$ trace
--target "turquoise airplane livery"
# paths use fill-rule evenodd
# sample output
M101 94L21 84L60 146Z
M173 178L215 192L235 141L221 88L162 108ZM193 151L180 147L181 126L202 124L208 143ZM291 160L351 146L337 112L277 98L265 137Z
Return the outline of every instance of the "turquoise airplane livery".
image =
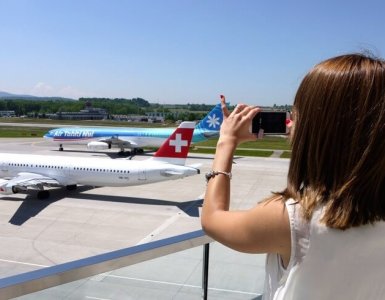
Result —
M175 128L158 128L112 127L64 127L51 130L43 136L44 138L53 142L58 145L61 152L64 148L64 145L82 144L86 144L89 150L103 150L113 148L120 148L122 153L126 148L131 149L135 153L146 147L160 147L165 140L171 135ZM195 127L193 135L192 143L204 141L210 138L218 137L221 124L223 120L223 116L220 104L217 104Z

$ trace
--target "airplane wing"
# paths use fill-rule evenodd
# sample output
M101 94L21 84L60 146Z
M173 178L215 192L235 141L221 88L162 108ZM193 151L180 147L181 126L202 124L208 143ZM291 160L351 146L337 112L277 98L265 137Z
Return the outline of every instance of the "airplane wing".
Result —
M14 177L6 182L6 183L1 186L4 188L10 188L14 187L18 188L22 190L26 190L28 188L36 189L40 190L45 186L60 186L61 184L55 179L42 175L34 173L21 172L15 177Z
M110 142L113 144L126 147L127 148L139 147L137 143L133 141L128 138L116 137L110 137L112 138L107 138L101 139L98 141L106 142Z
M104 150L110 148L112 147L110 146L118 147L122 149L122 151L126 148L137 148L140 146L136 143L128 139L124 139L116 137L103 137L105 138L101 138L96 141L89 142L87 145L88 148L92 150Z

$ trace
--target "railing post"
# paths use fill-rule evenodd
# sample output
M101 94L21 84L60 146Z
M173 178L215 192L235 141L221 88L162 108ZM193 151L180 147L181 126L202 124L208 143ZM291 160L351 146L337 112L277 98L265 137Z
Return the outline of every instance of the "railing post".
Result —
M208 282L209 262L209 243L205 244L204 243L203 252L203 257L202 276L202 298L203 300L207 300L208 294Z

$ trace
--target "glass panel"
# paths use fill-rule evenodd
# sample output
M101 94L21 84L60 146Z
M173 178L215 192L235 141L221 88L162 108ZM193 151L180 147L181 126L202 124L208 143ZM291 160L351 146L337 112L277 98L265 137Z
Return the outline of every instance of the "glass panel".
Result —
M109 299L113 300L130 299L184 299L201 299L202 293L202 265L203 245L194 248L123 268L45 290L35 293L16 298L20 300L44 299ZM217 243L210 243L209 284L208 299L261 299L261 294L263 290L265 255L254 255L238 253Z

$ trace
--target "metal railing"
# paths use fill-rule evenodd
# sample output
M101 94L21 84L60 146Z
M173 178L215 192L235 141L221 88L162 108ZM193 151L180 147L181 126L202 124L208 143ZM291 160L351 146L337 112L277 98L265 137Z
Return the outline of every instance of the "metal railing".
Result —
M209 243L213 241L201 230L196 231L152 242L102 254L74 261L40 269L16 275L0 279L0 299L10 299L74 281L139 263L177 252L204 245L203 253L202 280L202 298L207 300L208 276L209 252Z

